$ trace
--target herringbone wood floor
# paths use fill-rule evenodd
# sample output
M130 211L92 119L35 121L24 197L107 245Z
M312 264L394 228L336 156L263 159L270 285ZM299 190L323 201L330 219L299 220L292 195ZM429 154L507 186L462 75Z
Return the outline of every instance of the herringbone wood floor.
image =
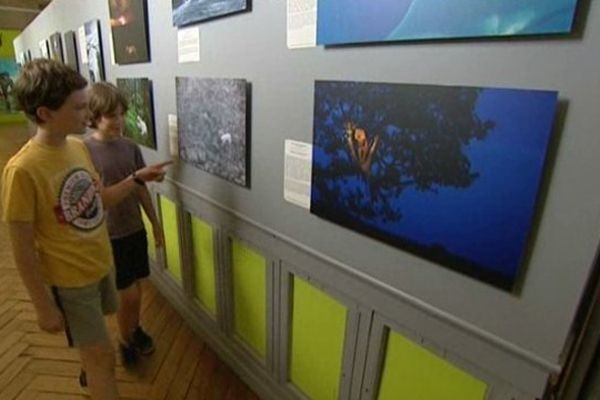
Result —
M194 400L205 399L258 400L257 396L196 336L182 319L150 283L145 283L142 316L142 324L155 339L157 351L145 359L133 370L125 370L118 359L116 372L121 399L164 399L168 400L185 399ZM0 400L76 400L89 398L85 390L79 387L78 378L80 367L77 351L66 346L64 335L52 335L41 332L37 326L33 307L15 268L9 246L6 226L0 223ZM0 128L0 170L4 165L7 159L24 141L23 135ZM115 339L117 334L115 318L109 318L109 325Z

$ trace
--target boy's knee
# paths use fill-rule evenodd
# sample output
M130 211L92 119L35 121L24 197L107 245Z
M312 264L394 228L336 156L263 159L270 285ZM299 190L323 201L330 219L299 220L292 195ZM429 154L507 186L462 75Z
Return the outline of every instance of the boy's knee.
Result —
M104 369L114 369L116 361L115 351L112 345L108 342L105 343L83 346L80 349L81 358L86 368L92 367L96 367Z
M130 286L129 287L119 291L120 299L121 303L125 303L130 304L135 303L140 301L140 292L138 287L134 284Z

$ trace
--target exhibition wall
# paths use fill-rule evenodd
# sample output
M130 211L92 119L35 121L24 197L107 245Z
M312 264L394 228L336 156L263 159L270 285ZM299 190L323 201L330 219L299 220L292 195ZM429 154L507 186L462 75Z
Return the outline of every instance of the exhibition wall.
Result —
M247 116L227 124L245 125L245 135L220 134L221 140L243 140L244 150L233 171L200 167L196 161L207 149L187 154L170 168L166 182L152 186L167 238L164 251L154 253L153 280L189 322L211 343L225 360L265 398L393 398L396 392L410 398L436 398L446 392L447 398L531 399L542 395L549 375L560 372L572 323L600 242L600 190L596 184L595 160L600 150L598 101L600 80L597 70L600 51L600 6L596 1L579 0L573 32L554 35L415 41L289 49L286 44L286 1L258 0L230 15L189 25L200 30L200 61L178 64L178 42L171 1L148 1L149 62L118 64L112 63L108 0L54 0L14 41L17 56L30 49L34 58L40 57L39 43L57 32L77 31L84 23L98 19L106 80L116 83L117 79L146 78L151 82L156 148L141 146L147 164L171 158L168 115L205 109L212 115L224 115L215 104L194 107L195 94L178 91L178 77L234 82ZM285 139L312 143L315 136L315 81L342 81L408 84L420 91L430 85L557 92L558 101L551 120L551 135L544 145L543 164L531 202L531 224L515 280L504 286L440 264L433 258L354 229L355 224L335 224L283 199ZM486 210L471 202L474 212L454 224L468 227L487 217ZM519 141L500 147L508 161L520 158L526 150ZM500 193L491 203L519 212L521 207ZM510 175L494 183L499 188L512 186ZM177 117L191 127L198 125L188 114ZM419 383L417 370L435 372ZM89 68L78 59L81 72L89 77ZM186 98L186 108L177 103L179 98ZM481 243L494 248L495 242Z

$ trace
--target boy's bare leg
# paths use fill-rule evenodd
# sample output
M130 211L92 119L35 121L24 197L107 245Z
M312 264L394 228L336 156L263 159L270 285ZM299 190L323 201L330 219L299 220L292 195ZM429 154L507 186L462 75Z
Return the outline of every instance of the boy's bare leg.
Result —
M139 319L141 304L141 287L139 281L137 281L125 289L119 291L120 301L120 305L117 314L117 319L122 340L126 342L130 341L133 333L139 325Z
M118 400L118 394L115 373L115 353L112 344L108 341L102 341L102 342L90 345L81 346L79 349L82 363L87 375L88 390L93 400Z

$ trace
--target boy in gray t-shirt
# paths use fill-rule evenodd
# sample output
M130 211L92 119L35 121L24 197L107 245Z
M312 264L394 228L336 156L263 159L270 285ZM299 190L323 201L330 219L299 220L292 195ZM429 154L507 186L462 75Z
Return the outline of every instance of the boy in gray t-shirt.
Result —
M142 295L141 280L149 275L147 240L140 209L141 205L152 224L156 246L163 246L163 234L148 191L143 181L135 180L140 185L136 191L120 203L108 210L107 224L112 246L116 270L116 285L120 295L120 305L117 316L121 338L120 350L125 366L133 366L137 361L138 354L151 354L154 350L153 339L140 327L140 310ZM89 105L92 117L90 122L95 131L83 139L91 154L93 163L100 174L104 186L108 186L123 179L145 165L140 149L134 142L122 136L125 114L128 108L128 102L115 86L106 82L99 82L92 85L89 90Z

